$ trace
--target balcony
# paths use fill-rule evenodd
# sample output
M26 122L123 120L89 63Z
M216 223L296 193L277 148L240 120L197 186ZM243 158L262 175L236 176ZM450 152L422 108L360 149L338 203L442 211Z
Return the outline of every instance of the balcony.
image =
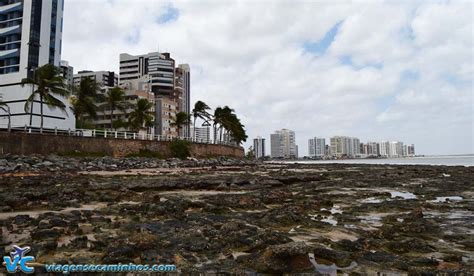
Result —
M14 3L9 5L1 6L0 7L0 14L3 14L15 11L21 11L22 9L22 3L20 2L16 3Z
M0 36L11 35L9 34L20 33L21 31L21 26L19 25L15 25L17 26L13 26L0 29Z
M12 50L8 50L0 51L0 59L4 59L18 56L19 52L19 49L10 49Z

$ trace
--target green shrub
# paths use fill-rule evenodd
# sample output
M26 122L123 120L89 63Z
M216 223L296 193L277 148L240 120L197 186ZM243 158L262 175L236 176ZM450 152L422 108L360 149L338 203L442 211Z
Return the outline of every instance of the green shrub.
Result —
M169 148L173 157L179 158L181 159L185 159L190 156L191 156L191 144L189 141L181 140L175 139L177 140L173 140L169 145Z
M138 153L134 153L126 155L126 157L138 157L153 158L157 158L161 159L163 158L161 154L158 152L154 152L147 149L140 149Z

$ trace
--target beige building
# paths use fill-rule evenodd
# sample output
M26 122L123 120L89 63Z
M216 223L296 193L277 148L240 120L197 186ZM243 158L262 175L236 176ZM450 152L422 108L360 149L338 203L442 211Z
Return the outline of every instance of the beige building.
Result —
M156 135L176 137L178 136L178 132L177 128L172 126L173 121L174 122L178 108L177 102L172 98L165 96L160 97L155 97L155 116L156 120L155 127L155 133Z

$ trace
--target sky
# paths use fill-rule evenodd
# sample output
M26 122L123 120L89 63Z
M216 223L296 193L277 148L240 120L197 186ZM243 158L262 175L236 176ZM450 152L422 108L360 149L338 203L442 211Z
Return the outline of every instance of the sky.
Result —
M269 153L270 134L278 129L287 128L295 131L300 156L308 154L308 138L317 136L327 138L337 135L358 137L363 141L402 141L408 144L415 144L417 154L453 154L474 153L473 25L474 5L472 1L407 1L345 1L341 0L323 1L269 1L265 0L245 1L200 0L190 1L118 0L66 0L65 7L62 59L68 60L75 70L110 70L118 72L120 53L141 54L157 51L170 53L177 63L188 63L191 67L191 101L201 100L214 107L227 105L234 109L246 127L250 139L244 145L247 150L257 135L267 138L267 153Z

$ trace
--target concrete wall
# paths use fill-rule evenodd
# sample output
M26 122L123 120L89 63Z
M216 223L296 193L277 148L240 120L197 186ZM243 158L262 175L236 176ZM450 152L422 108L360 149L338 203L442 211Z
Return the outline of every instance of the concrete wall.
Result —
M137 153L144 149L160 153L164 158L171 157L169 149L169 142L159 141L152 141L117 139L110 139L85 137L63 136L17 133L0 132L0 153L21 154L21 155L36 154L41 154L45 155L54 153L58 154L78 151L84 153L101 153L116 157L123 157L129 154ZM192 144L191 149L192 156L198 158L214 156L223 156L236 157L240 158L244 156L244 151L242 147L237 147L221 145L203 144Z

